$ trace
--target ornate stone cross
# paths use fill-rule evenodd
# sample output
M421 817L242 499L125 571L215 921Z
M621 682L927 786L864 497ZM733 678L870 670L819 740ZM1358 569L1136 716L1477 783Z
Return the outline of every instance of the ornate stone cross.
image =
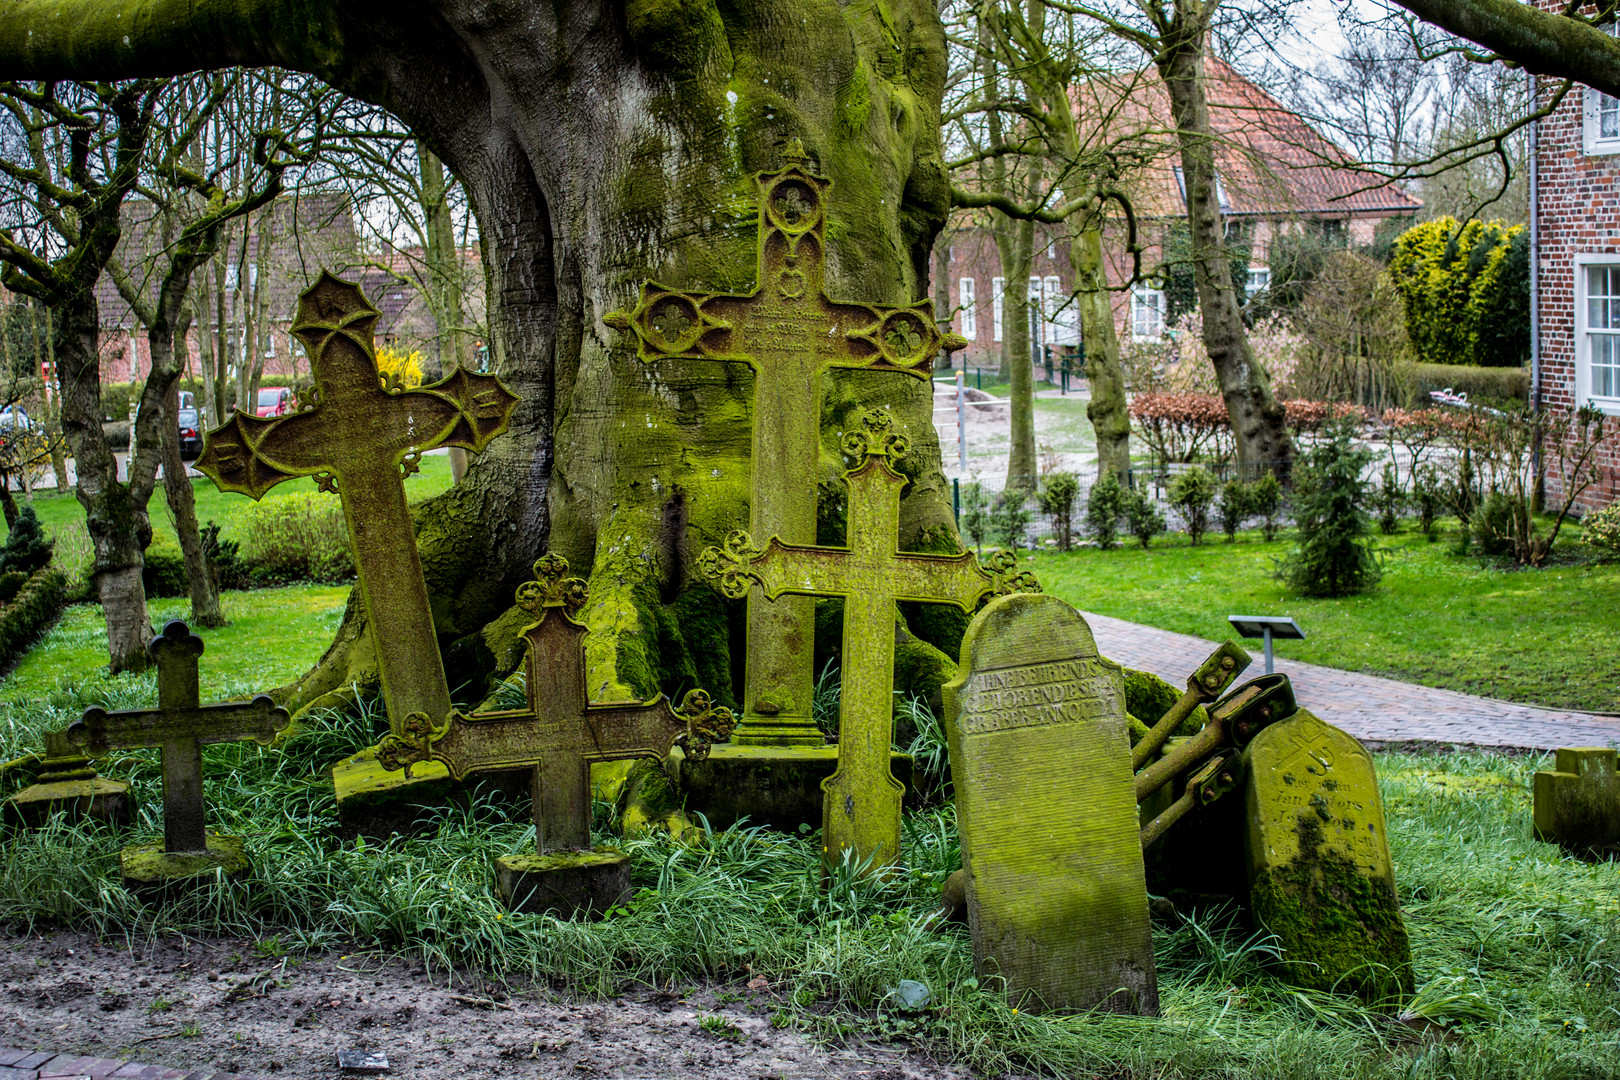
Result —
M557 555L545 555L535 565L535 579L518 588L517 603L538 618L522 632L527 641L525 710L468 715L453 711L445 724L434 726L423 713L410 716L403 734L386 736L377 750L380 763L392 770L430 759L442 761L457 780L482 770L533 768L532 799L538 852L590 848L590 765L594 761L666 757L672 745L679 744L690 759L703 760L712 741L725 739L733 728L730 710L713 706L705 691L690 690L677 710L661 695L647 702L595 704L588 701L584 639L589 630L573 618L588 597L585 581L567 576L567 562Z
M953 604L970 613L986 595L1039 591L1033 575L1016 571L1016 558L1005 552L991 558L988 573L970 551L950 556L902 552L898 549L899 503L905 480L890 464L905 453L909 440L890 430L891 421L885 413L869 412L861 418L866 430L847 433L843 449L859 463L844 476L848 485L848 549L793 545L774 538L761 550L746 533L732 532L722 548L708 548L698 562L731 598L746 596L754 584L770 600L786 594L844 598L841 701L838 770L823 783L823 841L829 862L838 862L846 850L878 867L898 858L903 787L891 774L894 639L898 600Z
M258 418L239 411L211 433L196 466L222 489L260 498L273 486L293 477L312 476L321 490L338 492L344 510L358 570L358 584L373 634L385 702L395 731L412 711L443 719L451 706L402 478L417 470L423 452L442 445L478 451L505 430L518 399L493 377L460 369L437 383L404 392L384 389L376 365L372 336L379 313L356 286L325 273L301 295L294 329L310 355L315 388L296 413L276 418Z
M165 851L173 853L207 852L201 765L201 745L252 740L266 746L288 724L289 715L266 695L255 696L251 701L200 705L198 663L205 646L183 621L170 621L148 647L157 667L159 700L158 709L108 711L96 706L86 710L81 720L67 729L70 740L96 758L115 750L162 747Z
M786 168L757 175L760 191L756 287L748 294L684 293L653 282L644 285L640 301L630 312L614 311L603 319L611 327L635 332L640 360L650 362L678 358L748 364L755 374L752 428L750 533L797 543L815 542L823 376L833 368L891 370L926 380L938 350L964 348L965 339L938 331L929 300L899 307L830 301L824 291L826 203L830 181L807 171L808 158L795 138L786 154ZM744 713L733 742L760 745L822 745L824 741L811 716L814 621L813 599L748 604Z

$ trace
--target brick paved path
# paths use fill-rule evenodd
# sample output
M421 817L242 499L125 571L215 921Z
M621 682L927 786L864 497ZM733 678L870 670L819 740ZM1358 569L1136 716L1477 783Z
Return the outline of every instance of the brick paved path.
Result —
M250 1078L213 1070L191 1071L81 1055L30 1051L0 1047L0 1080L252 1080Z
M1273 669L1290 677L1299 703L1325 720L1372 744L1419 742L1543 750L1575 746L1620 747L1620 716L1543 709L1278 658ZM1215 647L1217 643L1085 612L1102 654L1121 664L1158 674L1180 689L1188 675ZM1252 678L1264 672L1260 640L1241 642L1255 659L1243 678Z

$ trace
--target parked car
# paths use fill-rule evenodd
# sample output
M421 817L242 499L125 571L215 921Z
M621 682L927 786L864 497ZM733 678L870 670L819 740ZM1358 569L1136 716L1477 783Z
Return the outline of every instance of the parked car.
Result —
M181 393L181 407L176 411L179 431L179 449L182 460L194 460L201 454L203 443L202 423L199 411L188 403L193 396L188 393Z
M294 410L294 401L291 389L284 387L261 387L258 392L255 411L255 415L261 417L272 417L286 415Z
M19 406L8 406L0 410L0 436L9 435L15 431L25 432L33 430L34 424L23 409Z

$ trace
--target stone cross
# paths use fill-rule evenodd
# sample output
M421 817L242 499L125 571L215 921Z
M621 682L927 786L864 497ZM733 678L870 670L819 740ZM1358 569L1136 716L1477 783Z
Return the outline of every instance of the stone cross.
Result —
M205 646L183 621L170 621L147 647L157 667L159 702L157 709L108 711L94 706L67 730L70 740L96 758L115 750L161 747L162 756L165 839L164 850L171 853L207 852L201 765L201 745L251 740L267 746L290 718L268 695L256 695L251 701L200 705L198 663Z
M1158 1005L1146 882L1133 787L1123 669L1099 655L1092 632L1079 612L1055 596L1017 595L993 598L971 621L963 638L959 675L942 688L964 869L963 880L976 969L981 976L1000 976L1011 1004L1025 1010L1077 1011L1091 1009L1154 1015Z
M844 598L840 731L837 770L823 782L823 840L828 861L838 863L846 851L879 867L898 858L903 787L889 771L892 736L894 638L898 601L950 603L970 613L985 595L1039 590L1032 574L1016 572L1016 558L1006 553L992 559L988 573L969 551L950 556L900 552L898 542L900 494L906 480L889 463L904 454L909 440L892 430L888 414L870 411L861 418L865 430L847 433L843 449L859 463L845 475L848 486L848 549L787 544L775 536L760 550L746 533L732 532L722 548L708 548L698 563L733 599L745 596L754 584L769 600L784 595Z
M804 544L815 543L823 377L831 368L889 370L928 380L938 350L965 348L965 339L938 330L930 301L894 306L834 302L824 294L826 203L831 181L807 171L808 160L797 138L790 143L784 169L757 175L760 190L756 286L747 294L687 293L649 282L633 310L606 315L607 325L634 332L641 360L691 359L747 364L755 373L752 429L750 534ZM748 602L744 713L733 741L740 744L821 746L824 741L811 716L813 678L814 600L786 597L774 604Z
M340 496L355 555L359 587L375 643L384 699L395 731L412 711L443 719L451 705L403 484L426 450L447 445L477 451L505 430L518 399L493 377L460 369L437 383L412 390L385 390L376 366L372 335L379 314L356 286L323 273L301 296L293 329L307 348L315 386L295 414L263 419L237 411L226 423L210 432L196 466L222 489L260 498L275 485L297 476L312 476L320 489Z
M730 710L713 706L707 692L690 690L677 710L662 695L645 702L595 704L589 701L586 683L585 626L573 617L589 596L584 580L567 576L567 561L549 553L535 563L535 579L518 588L517 603L538 618L522 632L527 641L525 710L468 715L453 711L443 725L433 725L423 713L408 717L405 732L383 738L377 758L389 770L431 759L443 762L458 781L478 771L532 768L532 804L538 852L590 848L590 764L599 761L665 757L676 743L695 761L706 757L711 743L729 736L732 726Z
M1601 852L1620 844L1620 772L1617 768L1617 751L1611 748L1561 748L1556 751L1553 771L1537 771L1533 778L1533 819L1535 836L1540 840L1557 843L1569 850L1582 854Z

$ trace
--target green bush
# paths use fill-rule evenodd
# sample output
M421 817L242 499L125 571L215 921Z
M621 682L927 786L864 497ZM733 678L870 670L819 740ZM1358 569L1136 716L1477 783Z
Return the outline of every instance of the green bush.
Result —
M1199 544L1208 527L1209 512L1216 493L1216 482L1212 474L1201 467L1196 466L1174 477L1170 485L1169 501L1181 514L1185 528L1194 546Z
M149 598L183 597L189 595L189 582L182 552L176 541L165 535L159 535L146 549L142 574L143 587Z
M1529 308L1528 239L1525 227L1473 220L1460 224L1449 215L1412 227L1395 242L1389 273L1405 302L1408 337L1418 357L1427 363L1511 367L1523 366L1529 356Z
M1512 496L1493 490L1487 494L1469 523L1469 528L1474 542L1483 554L1493 556L1508 554L1512 551L1513 517L1517 511Z
M1079 491L1078 478L1072 472L1054 472L1045 477L1039 496L1039 504L1042 513L1051 517L1060 549L1066 551L1072 548L1074 510Z
M1398 531L1400 513L1406 500L1400 485L1396 466L1392 463L1384 465L1380 484L1374 496L1375 505L1379 512L1378 523L1381 532L1387 535L1392 535Z
M1030 493L1021 488L1012 488L999 493L991 512L991 537L1006 550L1017 551L1022 547L1027 538L1028 527L1032 516L1028 507Z
M11 529L4 545L0 547L0 572L16 571L28 575L50 564L55 542L44 534L32 507L24 506L20 510L17 522Z
M200 538L218 589L243 589L249 586L249 567L239 554L240 546L237 541L220 539L221 525L210 519L200 530Z
M1217 504L1218 515L1223 530L1229 542L1235 542L1235 533L1245 518L1250 515L1252 501L1249 487L1235 478L1226 482L1220 489Z
M1586 542L1610 554L1620 554L1620 501L1586 516L1582 522L1582 536Z
M982 551L983 544L989 533L989 501L982 485L977 479L961 487L960 496L959 524L962 534L972 541L975 548Z
M8 604L15 598L27 581L29 575L21 571L6 571L0 574L0 604Z
M1294 590L1305 596L1338 597L1366 591L1376 584L1382 573L1367 538L1369 523L1363 507L1367 486L1360 476L1372 455L1351 445L1352 427L1342 424L1329 433L1329 437L1306 452L1297 471L1293 501L1300 540L1299 548L1282 563L1278 575Z
M1508 403L1522 407L1528 402L1530 380L1529 369L1520 367L1485 367L1437 364L1411 364L1405 370L1403 376L1408 387L1406 402L1409 410L1433 406L1432 391L1445 390L1466 394L1471 403Z
M1140 483L1129 492L1126 503L1126 516L1130 531L1144 549L1149 547L1153 538L1166 530L1166 522L1156 503L1148 496L1145 483Z
M1251 514L1261 517L1263 537L1268 542L1274 540L1279 528L1279 518L1282 506L1282 485L1274 474L1268 472L1250 486L1248 494Z
M1437 540L1436 522L1442 504L1441 479L1438 470L1427 464L1422 464L1415 472L1411 499L1417 511L1420 529L1430 542Z
M356 571L342 512L336 501L313 493L267 499L238 512L235 531L241 536L241 555L247 564L250 583L261 586L302 582L339 583L352 579Z
M66 577L59 571L51 568L42 568L33 573L11 601L0 607L0 665L8 665L28 649L39 635L59 614L65 602Z
M1117 546L1117 528L1119 520L1127 511L1127 495L1114 474L1106 472L1090 489L1087 504L1087 519L1089 527L1100 548L1107 550Z

